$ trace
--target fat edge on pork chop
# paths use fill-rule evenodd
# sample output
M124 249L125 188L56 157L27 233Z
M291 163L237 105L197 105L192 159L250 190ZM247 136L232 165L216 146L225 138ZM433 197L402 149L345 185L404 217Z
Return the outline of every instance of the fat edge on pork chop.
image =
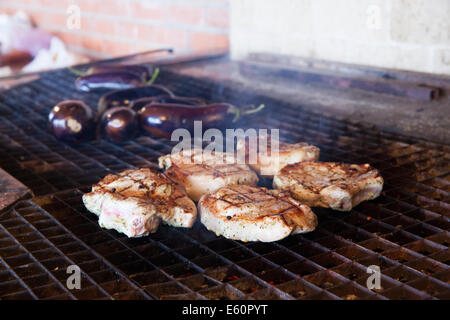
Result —
M330 162L303 162L285 166L274 178L273 183L273 187L290 193L292 197L305 204L313 207L318 206L331 208L340 211L349 211L363 201L374 199L379 196L382 190L384 182L378 171L368 164L361 165Z
M245 141L239 140L237 144L237 153L244 151L245 162L261 176L273 177L276 174L286 165L306 161L313 161L318 160L320 152L319 148L305 142L301 142L292 144L279 141L276 149L272 144L272 137L269 135L258 135L252 144L250 138L243 140ZM266 146L265 150L260 149L260 139L264 139L263 141Z
M200 219L207 229L225 237L231 239L245 241L257 241L268 242L280 240L292 234L309 232L314 230L318 223L317 217L308 206L301 204L286 193L261 187L254 187L242 185L231 185L203 195L198 204Z
M191 227L196 219L197 212L196 207L192 200L187 197L184 187L173 182L163 174L147 168L136 170L126 170L116 175L112 174L108 175L97 184L93 185L91 192L83 195L83 201L87 209L99 216L99 225L108 229L114 229L125 234L130 237L142 236L156 231L161 221L176 227Z
M198 201L203 194L214 191L224 186L236 184L255 186L259 180L257 174L245 164L237 164L233 156L222 152L204 152L200 149L194 149L166 155L159 158L159 166L166 169L165 174L172 180L185 186L187 193L192 200Z

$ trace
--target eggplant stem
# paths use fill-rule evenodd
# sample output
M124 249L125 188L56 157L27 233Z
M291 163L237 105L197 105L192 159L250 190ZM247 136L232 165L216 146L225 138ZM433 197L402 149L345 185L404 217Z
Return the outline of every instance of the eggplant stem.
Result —
M233 107L230 112L231 113L235 115L232 121L234 123L241 117L246 115L256 113L263 109L265 106L266 105L262 104L256 108L254 108L249 110L241 111L244 109L250 107L254 107L254 105L249 105L243 108Z
M76 75L80 76L84 76L87 75L88 72L84 72L74 68L70 67L67 69Z
M232 109L231 113L235 115L232 121L234 123L239 119L241 115L241 111L240 109L235 107L235 108Z
M250 109L243 112L242 115L246 115L256 113L263 109L265 106L266 105L262 104L260 105L256 108ZM252 106L254 105L249 105Z
M153 84L157 77L158 77L159 73L159 68L156 68L153 73L151 78L147 83L147 85L149 85Z

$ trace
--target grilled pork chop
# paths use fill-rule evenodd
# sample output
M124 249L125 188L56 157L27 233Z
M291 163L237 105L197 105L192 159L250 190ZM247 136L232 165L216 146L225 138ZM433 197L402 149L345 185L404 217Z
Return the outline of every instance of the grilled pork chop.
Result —
M257 241L268 242L280 240L291 234L309 232L314 230L317 225L317 217L308 206L301 204L283 192L276 190L269 190L265 188L242 185L231 185L202 196L198 204L199 213L201 221L209 230L230 239L245 241Z
M156 231L161 220L169 225L177 227L191 227L195 221L197 212L195 204L187 196L183 187L171 181L163 174L147 168L136 170L127 170L115 175L109 174L97 184L92 186L92 192L83 195L83 201L87 209L99 216L99 226L109 229L114 229L125 234L130 237L142 236Z
M273 186L284 191L289 191L292 196L300 202L310 206L318 206L327 207L341 211L349 211L354 207L363 201L374 199L380 195L384 182L378 171L367 164L360 165L329 162L303 162L285 166L274 178Z
M256 141L258 143L251 143L247 138L244 144L242 140L238 142L237 147L238 152L243 148L245 148L246 163L260 175L272 177L282 168L289 164L306 161L313 161L319 158L320 149L314 146L303 142L292 144L281 142L278 143L278 158L272 150L271 137L267 134L267 151L263 153L258 149L259 139L265 136L259 135ZM256 159L252 160L251 153L257 154Z
M220 152L204 152L200 149L194 149L190 150L184 150L180 152L163 156L159 158L159 167L168 169L164 173L171 179L185 186L187 193L192 200L198 201L203 194L210 192L231 184L238 184L255 186L258 181L257 175L246 164L237 164L233 156Z

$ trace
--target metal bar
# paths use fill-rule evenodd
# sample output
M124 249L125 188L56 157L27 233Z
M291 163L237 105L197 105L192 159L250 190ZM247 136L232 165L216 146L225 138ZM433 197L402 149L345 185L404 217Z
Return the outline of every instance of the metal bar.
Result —
M7 230L0 224L0 226L9 237L24 250L25 250L30 258L37 264L38 264L41 269L45 271L47 275L51 277L53 281L55 281L60 288L73 299L76 299L74 295L63 285L58 280L40 261L33 256L31 252L22 245L20 241L18 241L16 237L15 237ZM44 236L42 239L47 241L48 242Z
M125 275L105 258L89 248L89 247L74 234L62 224L51 216L48 212L39 207L36 208L42 212L53 220L72 237L76 240L92 253L103 261L113 270L134 287L138 291L145 297L145 296L149 297L147 293L137 286ZM89 275L88 273L84 272L85 274L91 282L96 283ZM101 290L103 292L109 296L112 296L102 288L97 284L97 285ZM60 252L64 256L66 256L66 259L69 259L65 254L61 252L62 251L55 246L53 247ZM37 229L36 232L40 232ZM76 264L73 261L72 264Z
M139 56L143 56L156 53L165 52L172 53L175 51L171 48L159 48L161 49L156 49L134 54L127 55L119 57L94 61L87 63L71 66L75 68L107 63L122 62L135 58ZM38 76L44 72L54 71L64 69L67 67L62 68L47 70L34 72L20 73L11 76L1 77L0 81L6 80L17 79L24 77Z
M321 147L321 160L371 164L378 168L386 181L384 194L374 201L360 204L351 214L335 215L327 210L314 208L320 222L316 231L310 234L294 235L276 243L243 243L216 236L198 224L193 229L185 230L162 226L156 234L136 239L129 239L113 231L101 229L97 224L96 216L84 210L80 192L77 188L60 187L65 176L86 191L90 185L108 173L141 166L154 166L158 156L170 151L171 145L168 140L143 137L119 144L98 140L81 145L67 145L52 138L45 128L48 108L55 100L80 95L73 91L74 74L61 70L43 75L39 81L12 90L1 95L0 110L5 116L0 121L0 149L9 155L0 159L0 166L41 196L18 204L20 213L43 235L49 232L48 241L64 253L65 236L51 236L51 228L41 222L40 213L68 234L71 242L84 252L93 254L97 259L87 258L91 262L101 262L106 271L118 271L126 289L113 289L120 297L124 290L132 290L148 299L170 294L182 298L248 298L315 299L321 298L342 299L367 298L391 299L408 298L444 298L450 287L446 281L449 269L445 250L450 242L448 209L450 205L449 191L446 178L450 173L447 161L450 149L447 145L437 144L337 118L294 103L287 103L238 88L181 75L164 70L158 80L169 87L177 94L238 103L248 98L255 104L264 102L267 108L262 112L254 115L242 126L247 127L280 128L281 139L286 142L305 141ZM18 234L16 244L26 242L28 237L21 237L23 221L10 215L10 211L4 211L0 217L0 249L8 253L9 234ZM368 275L364 272L355 278L347 271L351 266L363 271L371 264L381 265L384 290L373 292L365 288L362 277ZM97 264L86 263L92 280L103 273L95 270ZM95 102L99 97L94 93L81 97L90 103ZM203 279L206 283L193 284L194 279ZM20 114L11 108L17 105L21 106ZM51 190L42 192L44 184L50 186ZM182 266L195 275L185 275ZM42 170L39 164L34 162L46 162ZM261 181L268 187L271 181ZM64 165L73 169L64 171ZM172 291L162 292L159 287ZM150 278L155 274L163 278Z
M281 77L292 79L304 84L321 84L329 86L350 89L358 89L370 92L385 94L422 100L432 100L439 97L441 89L436 87L414 84L393 80L389 80L379 81L366 79L341 76L321 73L317 71L306 71L284 68L267 67L260 64L248 63L241 63L239 67L241 72L248 75L254 74Z
M8 264L6 261L5 262L1 256L0 258L0 264L1 264L7 268L8 270L13 276L26 290L33 298L33 299L37 300L38 298L34 292L32 290L17 274Z
M130 60L134 58L162 52L174 53L174 49L172 48L159 48L161 49L156 49L128 55L123 56L114 58L100 60L88 63L88 65L105 64L111 63L122 62Z

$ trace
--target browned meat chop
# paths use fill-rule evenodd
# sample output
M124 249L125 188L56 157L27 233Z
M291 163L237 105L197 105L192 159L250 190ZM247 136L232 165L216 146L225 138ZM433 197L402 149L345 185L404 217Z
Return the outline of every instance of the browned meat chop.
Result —
M136 170L127 170L115 175L109 174L97 184L92 186L92 192L83 195L83 201L87 209L99 216L99 223L103 228L114 229L125 234L130 237L141 236L156 231L161 220L169 225L177 227L191 227L195 221L197 212L195 204L187 196L183 187L171 181L163 174L147 168Z
M245 147L246 164L247 164L259 174L265 176L273 176L286 165L306 161L316 161L319 157L320 149L314 146L303 142L292 144L279 141L278 146L278 156L275 155L276 148L272 148L271 137L269 134L266 140L265 136L258 136L255 143L250 143L250 139L246 139L245 144L240 141L237 146L238 151ZM264 138L262 141L267 141L267 149L264 153L258 148L260 138ZM252 158L252 152L254 156L257 154L256 158Z
M293 197L302 203L311 206L318 206L327 207L341 211L349 211L354 207L363 201L374 199L380 195L384 182L378 171L367 164L360 165L329 162L303 162L285 166L274 178L273 186L284 191L288 191Z
M199 202L198 206L201 222L210 230L227 238L245 241L260 241L267 242L280 240L291 234L309 232L314 230L317 225L317 217L308 206L301 204L285 193L260 187L254 187L242 185L232 185L204 195Z
M198 201L203 194L210 192L231 184L256 185L258 181L257 175L246 164L237 164L233 157L225 153L220 152L208 153L203 153L201 149L194 149L164 156L159 158L159 166L166 169L165 173L171 179L179 183L184 185L188 194L194 201Z

